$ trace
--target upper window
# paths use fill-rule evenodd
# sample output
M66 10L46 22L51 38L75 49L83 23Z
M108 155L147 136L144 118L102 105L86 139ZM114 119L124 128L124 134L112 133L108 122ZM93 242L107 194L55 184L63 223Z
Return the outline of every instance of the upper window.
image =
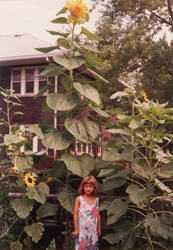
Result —
M48 77L43 76L39 77L38 75L42 72L44 68L42 67L26 67L24 68L16 68L12 69L11 76L11 88L16 91L15 92L16 95L25 96L33 96L39 92L41 88L45 87L47 85L48 81ZM45 95L48 93L46 92L43 94Z
M21 92L21 71L19 70L14 70L13 73L13 89L14 89L16 94L20 94Z

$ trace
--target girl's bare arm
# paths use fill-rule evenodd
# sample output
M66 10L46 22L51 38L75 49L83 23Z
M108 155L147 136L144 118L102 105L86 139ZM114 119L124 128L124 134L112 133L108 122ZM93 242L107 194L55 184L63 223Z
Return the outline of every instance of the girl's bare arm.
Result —
M98 225L97 228L99 237L101 234L101 220L100 213L98 213Z
M80 197L77 197L75 201L74 208L74 215L73 219L74 223L74 233L72 233L76 236L78 236L79 232L78 221L78 216L79 210L78 212L80 205Z

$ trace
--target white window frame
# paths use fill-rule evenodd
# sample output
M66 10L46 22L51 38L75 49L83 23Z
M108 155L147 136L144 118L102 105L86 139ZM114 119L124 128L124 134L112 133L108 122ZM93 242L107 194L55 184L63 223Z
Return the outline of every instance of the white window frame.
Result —
M25 154L29 155L31 154L40 155L44 153L46 153L47 156L48 154L48 148L45 147L45 150L39 151L38 150L38 140L39 140L41 139L37 136L34 136L32 140L32 149L30 150L24 151L24 146L21 147L21 153L24 153L25 151ZM26 128L30 126L32 125L30 124L31 125L24 124L26 125L21 125L19 126L21 131L25 131L25 127ZM36 125L35 123L34 125Z
M39 76L38 78L39 73L39 69L43 69L46 67L40 66L28 66L26 67L16 67L11 69L11 81L10 88L13 89L13 71L15 71L20 70L21 72L20 92L21 93L15 93L16 96L21 97L33 97L35 95L39 92ZM28 69L34 69L34 91L31 93L26 93L26 70ZM47 96L48 95L48 91L46 91L43 95L43 96ZM48 83L48 76L47 78L47 85Z

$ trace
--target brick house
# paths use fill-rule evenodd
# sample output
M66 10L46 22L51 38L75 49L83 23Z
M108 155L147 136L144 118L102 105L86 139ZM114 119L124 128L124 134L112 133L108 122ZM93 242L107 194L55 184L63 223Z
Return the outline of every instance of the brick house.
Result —
M48 93L53 92L63 93L64 90L61 84L61 76L51 77L38 77L42 70L53 60L52 58L57 52L60 56L62 52L58 50L44 54L36 50L35 48L51 47L51 44L44 42L29 34L23 34L19 35L12 35L0 36L0 86L5 89L14 89L16 96L20 98L22 105L20 108L18 106L18 111L22 111L25 115L17 115L11 122L15 124L18 123L22 126L26 126L34 124L39 124L44 121L56 127L57 123L61 122L61 118L57 119L57 115L54 111L44 112L43 113L42 108ZM41 154L45 151L50 156L54 158L60 157L61 153L59 152L47 149L43 146L40 139L36 136L33 139L32 148L32 152ZM79 154L88 153L96 157L98 153L101 154L101 149L96 145L87 145L76 143L75 153ZM54 87L43 94L43 96L36 99L33 98L39 91L42 87L46 86L50 81ZM0 107L5 108L2 96L0 96ZM0 127L2 135L8 132L4 128ZM85 78L93 79L94 78L90 75L83 74ZM83 69L77 69L77 71L81 71ZM0 157L2 159L2 154Z

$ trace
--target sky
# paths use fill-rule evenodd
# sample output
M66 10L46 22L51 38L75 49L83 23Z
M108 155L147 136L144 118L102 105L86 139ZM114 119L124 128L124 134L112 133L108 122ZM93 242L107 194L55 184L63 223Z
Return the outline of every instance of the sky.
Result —
M62 8L65 4L67 0L0 0L0 35L18 34L29 33L33 35L42 40L53 43L55 42L56 38L48 33L46 30L54 30L59 31L59 25L51 23L51 20L55 19L57 14ZM95 31L95 23L99 17L99 12L97 8L96 10L91 13L89 22L84 26L91 31ZM82 0L87 5L90 10L91 7L91 0Z

